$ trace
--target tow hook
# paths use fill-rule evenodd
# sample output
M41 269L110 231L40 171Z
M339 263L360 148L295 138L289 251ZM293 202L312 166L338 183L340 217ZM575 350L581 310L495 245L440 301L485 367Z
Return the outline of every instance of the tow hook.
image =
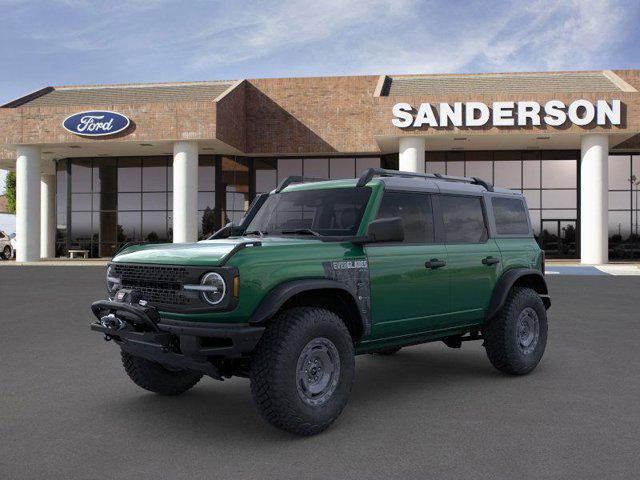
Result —
M103 327L114 330L121 330L126 327L126 323L117 317L113 314L109 314L100 318L100 323Z

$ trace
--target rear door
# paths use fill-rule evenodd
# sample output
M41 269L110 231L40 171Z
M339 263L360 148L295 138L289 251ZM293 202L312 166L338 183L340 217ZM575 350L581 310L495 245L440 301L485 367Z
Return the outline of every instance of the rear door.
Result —
M400 217L403 221L406 239L402 242L370 244L365 247L368 258L371 287L372 338L385 338L409 335L438 328L446 319L449 312L449 278L446 249L434 226L433 195L426 193L385 191L379 210L378 218Z
M489 237L485 204L482 195L459 195L448 194L439 196L440 209L442 213L450 277L451 313L450 326L457 326L481 323L484 319L492 294L494 286L501 271L501 255L495 240Z

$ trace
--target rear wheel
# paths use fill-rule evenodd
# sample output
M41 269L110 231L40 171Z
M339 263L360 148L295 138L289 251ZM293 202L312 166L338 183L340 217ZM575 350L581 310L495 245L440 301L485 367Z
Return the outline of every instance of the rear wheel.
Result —
M12 256L11 246L6 245L2 251L2 258L5 260L10 260Z
M121 350L122 362L126 372L133 382L140 387L149 391L163 395L178 395L187 391L197 384L202 377L200 374L183 370L171 370L158 363L134 356Z
M258 345L251 366L251 388L254 400L261 415L273 425L288 432L300 435L312 435L322 431L332 424L346 406L353 383L355 366L353 342L348 330L340 318L332 312L320 308L298 307L278 313L265 332Z
M508 374L519 375L527 374L535 368L543 356L546 347L547 335L547 323L546 310L542 301L537 293L532 288L514 287L510 293L500 313L483 328L484 344L488 357L493 366L499 370Z

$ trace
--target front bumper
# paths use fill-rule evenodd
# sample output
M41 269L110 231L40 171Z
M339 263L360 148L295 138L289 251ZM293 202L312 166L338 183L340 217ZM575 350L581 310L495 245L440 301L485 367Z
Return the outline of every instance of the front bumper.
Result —
M155 309L126 303L103 300L94 303L91 308L98 321L91 324L91 330L103 333L106 339L116 341L125 352L168 366L202 373L221 380L221 373L211 360L223 358L239 358L253 350L262 336L265 328L241 324L232 325L177 321L161 318Z

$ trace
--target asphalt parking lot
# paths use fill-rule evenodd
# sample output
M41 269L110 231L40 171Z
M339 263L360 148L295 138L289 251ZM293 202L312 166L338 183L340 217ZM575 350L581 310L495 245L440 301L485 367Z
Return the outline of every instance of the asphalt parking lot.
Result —
M636 478L640 469L640 327L640 277L592 276L549 276L553 305L550 315L549 345L542 363L529 377L510 378L492 369L479 342L468 342L458 351L437 343L404 349L394 357L358 356L355 389L346 410L331 430L312 438L296 438L270 427L259 418L253 406L247 380L235 379L221 383L207 378L185 395L168 399L140 390L124 375L116 347L88 329L91 301L104 297L103 267L10 267L0 269L0 479L168 479L231 478L406 479L592 479Z

